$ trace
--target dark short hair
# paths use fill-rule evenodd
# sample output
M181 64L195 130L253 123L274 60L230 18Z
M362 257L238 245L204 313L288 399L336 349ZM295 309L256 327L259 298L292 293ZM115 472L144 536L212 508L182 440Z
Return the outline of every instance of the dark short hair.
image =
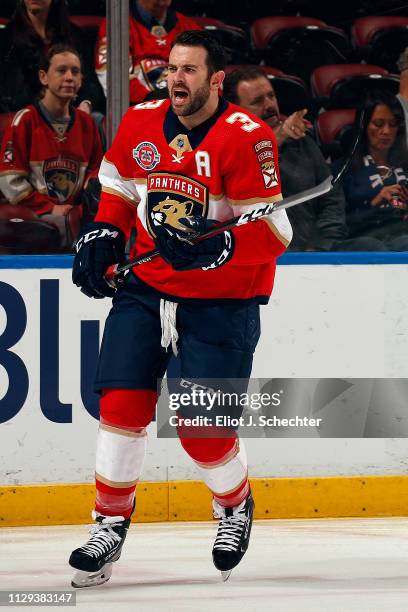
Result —
M213 74L215 72L225 69L226 62L226 58L224 50L220 44L209 32L202 30L188 30L179 34L172 43L171 48L172 48L176 45L196 47L203 47L207 52L206 63L207 63L209 75Z
M64 53L71 53L78 57L82 69L82 59L79 51L70 45L62 44L55 44L48 49L46 53L41 56L39 64L39 69L47 72L50 66L53 56Z
M257 66L248 65L234 70L226 76L223 85L223 94L226 99L232 103L239 104L238 86L241 81L252 81L262 77L268 80L266 74Z

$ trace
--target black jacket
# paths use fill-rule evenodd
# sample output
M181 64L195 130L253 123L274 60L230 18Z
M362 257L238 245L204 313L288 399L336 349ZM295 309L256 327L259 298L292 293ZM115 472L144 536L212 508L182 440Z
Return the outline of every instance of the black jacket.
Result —
M332 248L336 241L346 239L348 234L345 219L345 202L342 190L337 187L327 194L303 204L287 209L287 213L292 226L294 235L289 250L304 250L308 249L328 251ZM299 140L286 139L279 148L279 164L283 196L286 197L312 187L323 181L330 173L329 167L314 140L309 135Z

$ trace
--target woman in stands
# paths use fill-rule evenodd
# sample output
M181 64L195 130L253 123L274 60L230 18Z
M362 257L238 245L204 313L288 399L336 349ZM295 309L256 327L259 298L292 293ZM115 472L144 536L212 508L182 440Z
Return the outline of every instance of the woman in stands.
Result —
M343 184L347 205L347 221L351 236L371 236L382 240L390 250L404 251L408 249L408 153L405 137L405 124L401 107L396 97L385 92L377 92L367 101L360 142L353 159L352 165L345 178Z
M84 56L85 44L84 37L80 29L70 22L67 6L65 0L17 0L16 9L7 27L0 32L0 112L14 112L34 102L41 90L41 84L38 78L38 74L40 57L54 44L67 44L74 47ZM86 112L91 112L91 106L96 106L98 110L102 110L103 100L103 94L92 66L84 65L85 77L85 84L79 93L80 108Z
M16 113L10 126L6 129L0 153L0 188L10 204L27 206L42 222L47 222L58 229L60 236L58 250L69 252L78 232L81 219L90 212L84 206L86 194L100 186L97 177L102 157L102 150L96 125L90 115L73 107L72 103L81 85L82 75L81 60L77 51L66 45L54 45L40 62L39 78L43 89L41 99Z

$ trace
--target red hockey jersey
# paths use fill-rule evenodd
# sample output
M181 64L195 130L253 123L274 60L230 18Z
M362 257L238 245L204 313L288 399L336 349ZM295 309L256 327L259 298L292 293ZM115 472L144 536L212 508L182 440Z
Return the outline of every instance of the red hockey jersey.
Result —
M129 88L130 100L132 104L142 101L152 91L167 88L166 75L167 65L172 42L180 32L187 30L194 30L201 29L193 19L174 11L169 11L168 24L161 26L155 25L150 30L140 21L132 17L129 18L129 63L130 83ZM106 64L107 60L107 36L106 19L100 25L96 48L95 69L106 96L107 90Z
M11 124L5 131L0 158L0 189L11 204L23 204L30 207L38 214L50 212L55 204L75 204L82 188L88 179L97 176L102 156L102 147L95 123L89 115L79 109L72 109L71 118L65 133L58 133L45 118L38 107L33 105L25 108L17 112Z
M272 130L263 122L240 108L221 99L217 113L204 123L189 131L183 126L171 109L169 99L142 103L130 109L123 119L113 144L102 163L99 176L102 186L102 195L96 220L109 222L119 227L128 236L133 225L137 227L137 239L130 257L138 256L154 248L155 227L163 222L177 227L178 219L195 214L222 221L251 210L256 205L273 202L282 198L277 163L278 157L276 143ZM199 270L177 272L160 257L134 268L134 273L146 283L162 292L175 297L215 299L228 298L243 299L256 298L266 302L273 286L276 257L284 251L293 234L285 211L280 210L264 220L234 228L235 248L232 259L222 267L207 271Z

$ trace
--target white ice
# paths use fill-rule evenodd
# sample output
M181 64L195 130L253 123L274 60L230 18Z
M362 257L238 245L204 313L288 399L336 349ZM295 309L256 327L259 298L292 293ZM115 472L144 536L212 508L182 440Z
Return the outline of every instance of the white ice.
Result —
M249 550L225 584L211 561L211 549L216 530L216 523L132 524L120 561L115 563L111 580L99 587L76 590L77 609L83 611L131 611L221 611L236 612L272 610L276 612L347 612L408 611L408 518L382 519L274 520L255 522ZM69 590L72 571L67 562L71 550L84 543L87 538L87 526L0 528L0 590ZM36 610L55 609L36 606Z

